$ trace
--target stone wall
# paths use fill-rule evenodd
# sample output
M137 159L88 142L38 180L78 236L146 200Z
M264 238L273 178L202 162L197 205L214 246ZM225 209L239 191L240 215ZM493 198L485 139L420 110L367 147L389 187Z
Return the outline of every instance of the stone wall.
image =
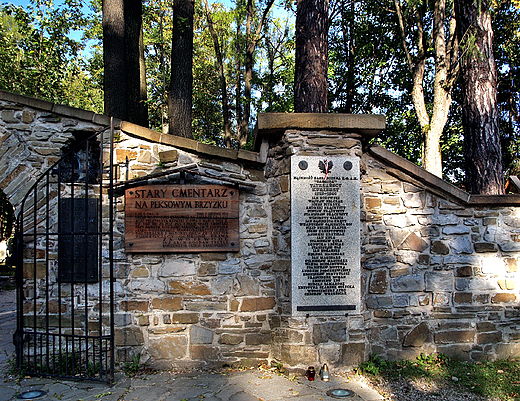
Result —
M258 116L257 152L223 149L159 133L123 122L120 126L115 153L117 161L125 165L118 179L133 179L177 167L191 165L204 175L186 175L186 183L218 183L221 178L235 182L240 188L240 252L129 254L124 252L124 191L118 192L115 228L115 338L118 361L126 361L139 352L142 360L158 367L182 366L247 365L275 361L295 367L326 363L334 367L357 364L373 353L389 358L411 357L420 353L441 352L471 360L519 355L519 288L517 266L520 249L520 200L518 196L487 197L471 196L378 146L369 146L367 141L384 128L384 120L376 116L267 114ZM361 311L340 316L291 317L290 156L295 155L323 156L340 154L361 158L361 256L362 290ZM60 148L74 137L74 132L95 131L108 125L108 118L32 99L0 92L0 186L17 207L29 184L60 155ZM147 181L152 184L180 182L178 174Z

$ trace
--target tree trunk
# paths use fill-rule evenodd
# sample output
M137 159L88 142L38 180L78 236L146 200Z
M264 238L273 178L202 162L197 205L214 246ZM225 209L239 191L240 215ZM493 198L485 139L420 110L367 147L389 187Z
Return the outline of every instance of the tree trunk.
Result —
M205 11L208 23L208 27L213 40L219 71L222 101L223 122L224 134L224 140L226 148L231 148L231 125L229 115L230 115L227 91L227 84L224 69L222 54L217 34L214 28L208 1L204 0Z
M128 118L130 122L143 126L148 127L147 95L143 37L142 30L142 4L141 0L125 0L124 8L125 16L125 31L126 53L127 77L127 102Z
M246 8L247 19L246 20L246 48L245 61L244 84L244 100L243 117L240 126L239 144L242 148L247 142L247 140L251 110L253 67L254 61L253 57L261 34L262 28L265 22L270 9L275 1L273 0L268 0L264 10L254 33L252 27L254 9L253 4L253 0L248 0Z
M296 30L295 78L294 87L294 106L295 112L316 113L324 113L328 112L327 101L328 46L328 0L297 0Z
M452 100L452 91L454 82L458 72L456 57L458 47L455 38L455 32L454 17L450 18L448 39L446 33L446 0L435 0L432 11L433 15L433 28L432 37L429 38L424 26L428 9L428 2L424 2L414 9L415 25L412 29L408 29L405 22L400 0L394 0L402 43L413 81L412 96L415 112L424 137L423 158L423 167L432 174L442 177L442 158L440 142L444 127L447 121ZM433 104L430 112L428 112L424 88L427 64L427 51L430 46L434 46L435 68L433 87ZM415 49L410 51L410 39L406 36L409 31L416 31L415 44Z
M456 5L458 27L457 31L464 53L461 59L461 67L463 110L463 125L465 141L465 155L467 191L476 194L505 194L504 183L497 103L497 75L495 61L493 54L493 33L488 0L457 0Z
M126 99L127 86L126 75L125 23L124 18L124 0L103 0L102 10L103 16L103 48L104 70L104 114L125 120L128 120L128 113Z
M171 64L171 79L168 102L169 114L169 133L175 135L187 138L193 138L192 129L192 107L193 73L192 69L193 61L193 31L194 3L190 0L173 0L173 7L172 51Z

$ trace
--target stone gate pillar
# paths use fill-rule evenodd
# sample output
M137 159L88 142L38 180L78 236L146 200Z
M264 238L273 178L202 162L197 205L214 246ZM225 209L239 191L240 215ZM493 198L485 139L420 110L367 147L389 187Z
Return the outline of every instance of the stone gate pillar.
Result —
M272 214L274 250L276 254L274 269L277 286L278 315L271 315L273 334L272 357L282 363L293 366L320 363L353 365L365 359L364 307L360 261L360 195L359 182L363 169L361 158L365 144L385 128L385 116L367 115L320 114L273 114L259 114L256 147L266 158L266 177L268 184Z

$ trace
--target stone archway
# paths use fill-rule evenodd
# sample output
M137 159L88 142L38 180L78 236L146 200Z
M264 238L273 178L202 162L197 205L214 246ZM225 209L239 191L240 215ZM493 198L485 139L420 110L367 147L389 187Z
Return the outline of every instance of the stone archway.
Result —
M108 117L85 111L7 92L0 90L0 187L4 192L17 214L22 200L36 179L55 163L60 157L62 148L74 140L75 134L79 132L93 133L109 125L110 121Z

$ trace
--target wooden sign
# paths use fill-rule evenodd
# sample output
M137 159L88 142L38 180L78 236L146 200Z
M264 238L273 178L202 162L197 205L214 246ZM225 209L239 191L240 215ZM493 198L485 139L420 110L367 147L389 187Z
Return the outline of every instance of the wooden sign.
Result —
M238 224L239 207L238 188L220 185L150 185L125 190L125 246L127 252L179 252L239 251L239 233Z

